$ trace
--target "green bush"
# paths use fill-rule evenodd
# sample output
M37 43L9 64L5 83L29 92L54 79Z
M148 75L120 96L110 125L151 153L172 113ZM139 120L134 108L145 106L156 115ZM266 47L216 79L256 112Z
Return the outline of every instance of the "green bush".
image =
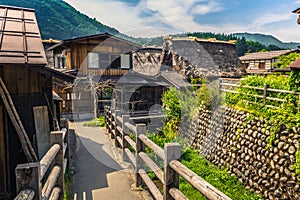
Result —
M106 125L104 116L101 116L101 117L94 119L88 122L84 122L83 124L84 126L93 127L104 127Z

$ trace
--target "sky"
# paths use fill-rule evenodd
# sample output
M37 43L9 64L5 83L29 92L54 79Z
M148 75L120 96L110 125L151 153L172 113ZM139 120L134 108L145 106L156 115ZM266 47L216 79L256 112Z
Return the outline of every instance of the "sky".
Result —
M300 7L300 0L64 0L68 3L84 14L96 19L100 22L116 29L125 34L136 37L152 37L178 33L191 32L205 32L228 33L244 32L269 34L274 36L282 41L289 42L300 42L300 25L297 24L298 15L291 12Z

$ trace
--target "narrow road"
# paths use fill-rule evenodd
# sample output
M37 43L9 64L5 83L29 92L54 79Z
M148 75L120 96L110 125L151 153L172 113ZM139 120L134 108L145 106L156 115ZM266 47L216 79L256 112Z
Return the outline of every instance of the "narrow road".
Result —
M151 198L146 191L141 191L133 188L134 181L133 176L134 175L133 171L128 163L122 161L120 151L119 149L112 146L112 142L108 138L107 132L105 128L101 128L87 127L83 126L83 123L74 123L72 125L78 137L77 143L79 144L76 163L76 172L73 179L72 192L72 199L77 200L150 200Z

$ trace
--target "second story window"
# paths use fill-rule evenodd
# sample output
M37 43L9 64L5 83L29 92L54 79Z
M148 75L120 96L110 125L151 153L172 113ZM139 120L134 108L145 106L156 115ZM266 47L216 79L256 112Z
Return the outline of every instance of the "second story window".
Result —
M121 54L123 55L117 54L113 54L98 52L89 52L87 55L87 64L88 68L93 69L130 69L130 57L129 55Z

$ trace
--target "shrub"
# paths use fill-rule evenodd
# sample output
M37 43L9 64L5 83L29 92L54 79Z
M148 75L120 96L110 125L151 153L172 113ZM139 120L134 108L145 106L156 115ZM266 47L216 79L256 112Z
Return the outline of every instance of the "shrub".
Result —
M84 126L93 127L104 127L106 125L105 122L104 116L101 116L101 117L94 119L88 122L84 122L83 124Z

